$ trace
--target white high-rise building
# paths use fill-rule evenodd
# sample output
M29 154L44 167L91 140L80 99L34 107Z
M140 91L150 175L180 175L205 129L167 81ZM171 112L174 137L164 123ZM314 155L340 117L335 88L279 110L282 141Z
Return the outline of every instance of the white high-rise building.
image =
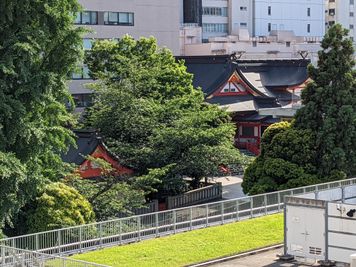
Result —
M325 5L324 0L254 0L254 25L253 36L264 36L269 35L270 32L274 30L282 30L293 31L296 36L323 36L325 32Z
M320 37L324 35L325 31L325 0L232 0L202 0L202 17L203 39L205 41L211 37L220 37L230 35L237 35L241 32L248 32L250 36L268 36L271 31L281 30L284 31L293 31L296 36L313 36ZM343 2L349 0L339 0Z
M326 0L326 7L327 5L326 14L326 29L336 23L341 24L344 28L349 29L349 34L352 39L356 42L356 7L355 0Z

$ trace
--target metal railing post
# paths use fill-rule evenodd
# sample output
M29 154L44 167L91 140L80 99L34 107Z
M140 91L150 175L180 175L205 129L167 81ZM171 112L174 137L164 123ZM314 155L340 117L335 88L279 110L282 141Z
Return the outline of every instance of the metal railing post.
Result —
M177 211L173 210L173 229L175 234L176 232L176 220L177 220L176 216L176 212Z
M122 243L122 221L120 218L119 223L119 241L121 245Z
M281 204L281 197L279 192L277 193L278 197L278 212L282 211L281 210L281 206L280 208Z
M267 196L265 193L264 198L265 210L265 214L266 216L268 212L267 207Z
M0 263L3 264L1 263L5 263L5 247L1 247L0 250L1 248L1 259Z
M224 224L224 202L222 202L221 205L221 223Z
M253 204L254 200L253 202L253 197L250 197L250 217L253 218Z
M190 207L190 230L192 230L192 224L193 212L192 207Z
M239 221L239 202L240 201L236 200L236 221Z
M57 233L58 243L58 252L61 256L61 230L59 229Z
M155 219L156 233L156 238L159 234L159 217L157 212L155 215Z
M137 222L138 236L138 240L141 240L141 218L139 215L137 218Z
M210 205L206 204L206 227L208 227L209 223L209 206Z
M103 244L102 236L103 238L102 227L102 223L100 223L99 226L99 237L100 239L99 244L101 248Z
M39 249L39 237L37 233L35 236L35 250L38 251Z
M79 229L79 233L80 247L80 251L82 251L82 226L80 226Z

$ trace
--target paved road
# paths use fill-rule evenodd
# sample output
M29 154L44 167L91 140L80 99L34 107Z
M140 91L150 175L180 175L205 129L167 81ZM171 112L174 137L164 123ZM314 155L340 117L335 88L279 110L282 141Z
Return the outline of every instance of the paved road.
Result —
M223 186L223 199L232 199L246 196L243 192L241 185L242 181L242 176L227 176L225 177L221 177L214 179L214 181L221 182Z
M303 267L312 266L310 265L302 265L295 263L284 262L280 262L276 256L276 255L281 253L283 249L275 249L277 250L273 250L253 255L244 257L239 259L232 260L227 262L217 263L219 264L210 265L208 266L219 267Z

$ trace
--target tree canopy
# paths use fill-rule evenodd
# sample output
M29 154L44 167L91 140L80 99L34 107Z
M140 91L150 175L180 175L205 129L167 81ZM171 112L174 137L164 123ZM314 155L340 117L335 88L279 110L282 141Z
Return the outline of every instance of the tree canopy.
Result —
M128 216L131 215L134 209L143 207L146 202L145 195L153 191L151 185L158 181L154 180L152 181L149 179L134 179L129 175L118 175L115 169L109 163L102 159L89 156L86 158L96 165L100 167L101 171L100 179L83 179L75 174L68 176L64 179L65 183L75 188L90 202L92 206L98 221L102 221L116 218L123 214Z
M83 224L91 223L95 221L95 215L90 204L77 190L57 181L56 183L52 183L46 186L42 194L36 199L34 211L28 212L27 221L29 232L37 232L51 230Z
M99 80L94 86L96 94L94 105L87 115L87 125L100 129L111 149L123 160L124 164L134 169L137 174L145 178L149 174L162 181L161 187L176 192L184 189L182 178L186 176L191 177L197 182L202 178L216 174L220 164L233 163L239 163L239 153L233 146L234 127L230 122L230 118L226 112L214 105L205 104L202 91L193 87L192 82L192 75L187 72L183 62L177 62L169 50L159 48L154 38L143 38L136 40L126 35L117 42L101 41L95 43L87 58L87 62L92 76Z
M298 111L292 124L285 122L278 123L269 127L263 135L261 145L261 155L247 168L242 186L245 192L251 194L262 193L345 178L356 173L356 101L355 72L353 68L355 64L352 41L348 36L348 32L339 25L335 25L329 29L322 42L317 66L309 65L308 70L311 81L302 92L303 107Z
M0 208L0 228L5 218L9 219L26 200L36 195L38 188L44 185L46 180L58 178L63 169L59 154L64 150L72 139L70 130L64 127L72 120L66 109L66 103L72 102L68 92L66 82L68 76L75 66L82 53L81 29L76 28L73 24L75 12L80 8L76 0L51 1L45 0L32 1L28 0L0 1L0 150L0 187L9 189L1 196L7 204ZM8 163L13 162L13 168L9 170ZM10 177L12 182L7 184Z
M308 68L311 81L302 93L302 98L304 107L297 112L296 116L295 127L299 129L310 129L315 135L315 142L317 153L317 164L319 176L329 176L335 171L344 173L350 175L356 172L356 90L354 50L352 41L348 36L348 30L342 28L340 24L331 27L326 34L321 44L322 50L318 53L319 57L317 68L312 65Z

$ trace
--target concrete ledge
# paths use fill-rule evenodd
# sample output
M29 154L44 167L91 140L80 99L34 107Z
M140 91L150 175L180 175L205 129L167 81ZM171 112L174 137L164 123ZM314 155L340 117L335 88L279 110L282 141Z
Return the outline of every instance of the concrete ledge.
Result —
M187 265L190 267L194 267L207 266L231 260L249 256L252 255L261 253L276 249L282 248L283 246L283 244L278 244L276 245L265 247L258 249L249 251L234 255L215 259L204 262L198 263L199 264Z

